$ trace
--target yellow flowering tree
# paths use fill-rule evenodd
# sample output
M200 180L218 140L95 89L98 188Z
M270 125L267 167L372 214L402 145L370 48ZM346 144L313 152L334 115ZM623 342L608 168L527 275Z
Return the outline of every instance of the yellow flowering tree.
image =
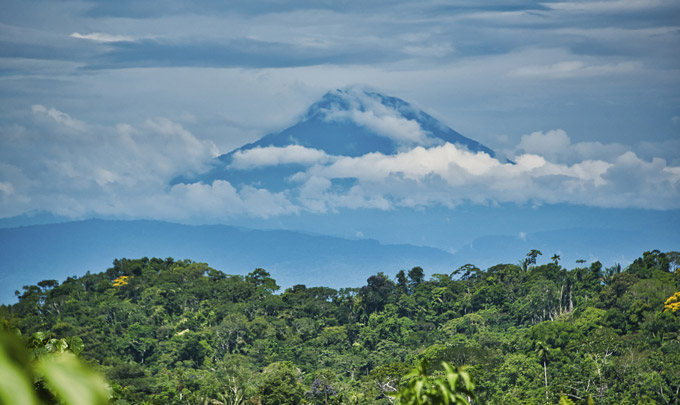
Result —
M116 278L113 282L113 286L116 287L120 287L128 284L129 282L130 276L124 276L126 275Z
M666 300L664 304L664 311L676 312L676 311L680 310L680 291L678 291Z

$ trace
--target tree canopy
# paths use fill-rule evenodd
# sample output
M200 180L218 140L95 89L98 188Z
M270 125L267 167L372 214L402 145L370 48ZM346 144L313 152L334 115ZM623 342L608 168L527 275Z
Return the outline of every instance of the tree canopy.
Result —
M22 287L17 304L0 306L0 314L5 330L14 330L13 339L4 339L0 362L32 382L41 381L48 393L45 403L61 398L58 383L44 367L21 369L43 353L64 350L109 380L107 395L113 403L156 404L243 404L251 402L266 404L319 404L464 403L513 404L534 403L615 404L680 403L680 280L674 255L656 251L646 252L627 267L604 268L598 261L569 270L561 266L557 255L547 264L537 264L537 249L515 264L501 264L482 270L470 264L446 274L427 275L420 267L394 272L394 280L384 272L370 276L363 287L338 289L297 285L281 291L269 272L258 268L245 276L226 274L203 263L169 258L118 259L104 272ZM17 344L24 345L28 360L7 360ZM0 396L5 384L14 384L0 378Z

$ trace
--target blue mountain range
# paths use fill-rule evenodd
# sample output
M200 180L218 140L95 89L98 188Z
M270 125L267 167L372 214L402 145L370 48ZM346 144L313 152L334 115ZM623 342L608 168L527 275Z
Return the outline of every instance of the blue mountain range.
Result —
M451 273L452 255L436 248L407 245L386 245L374 240L352 240L328 236L281 230L255 230L223 225L210 225L194 226L155 221L122 221L93 219L89 220L5 228L0 228L0 304L14 301L14 291L44 279L55 279L61 281L70 276L103 271L110 266L114 258L167 257L204 262L229 274L246 274L259 267L268 270L283 288L299 284L314 286L324 285L338 287L361 286L371 274L383 271L393 276L398 270L421 266L435 272Z

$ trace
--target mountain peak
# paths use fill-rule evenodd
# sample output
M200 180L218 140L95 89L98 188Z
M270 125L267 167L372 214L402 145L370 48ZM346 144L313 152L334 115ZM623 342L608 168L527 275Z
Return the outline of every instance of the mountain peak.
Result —
M281 181L314 162L342 157L357 157L372 153L392 155L419 147L427 148L450 143L474 153L483 152L494 158L494 150L462 135L413 105L399 98L385 95L373 90L357 86L328 91L320 100L310 106L307 111L297 123L283 131L267 135L258 140L219 157L217 163L212 171L201 176L200 180L209 183L218 179L244 184L276 185L275 189L285 189ZM185 181L178 179L175 183Z
M392 143L392 151L374 150L377 151L391 153L408 148L419 146L429 147L445 143L445 139L438 137L432 130L440 131L446 128L442 124L423 112L413 107L408 103L398 98L385 96L377 92L357 87L350 87L345 89L339 89L328 92L316 103L312 105L304 116L303 121L316 121L322 125L351 125L369 130L372 134L385 138Z
M358 86L352 86L341 89L332 90L323 95L320 100L311 105L298 123L278 133L268 135L253 143L243 146L235 151L242 151L258 147L297 145L320 150L332 155L357 156L373 152L392 154L418 146L429 147L443 144L448 142L473 152L483 152L495 157L495 151L471 139L465 137L423 111L400 98L384 95L374 90Z
M410 104L399 98L382 95L376 91L364 87L354 86L332 90L328 92L317 102L310 107L305 115L305 119L309 119L328 112L328 111L339 110L345 111L356 110L364 112L373 110L378 106L382 106L401 113L413 113L417 111Z

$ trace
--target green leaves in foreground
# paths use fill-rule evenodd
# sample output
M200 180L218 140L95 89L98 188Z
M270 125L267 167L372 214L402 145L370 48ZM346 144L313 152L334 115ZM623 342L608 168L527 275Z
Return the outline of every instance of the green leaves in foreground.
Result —
M0 331L0 403L5 404L37 404L37 398L33 388L33 379L32 374L27 366L29 364L28 353L18 339L14 339L5 332Z
M425 360L403 378L408 380L406 384L397 394L395 398L398 404L419 405L424 405L428 404L435 405L445 404L458 405L469 405L470 400L474 398L474 384L471 379L469 373L465 371L465 367L454 368L447 363L442 361L444 375L436 377L427 375L427 362Z
M46 357L40 360L36 367L37 374L43 378L48 389L58 398L67 404L77 405L105 404L109 403L109 392L107 384L102 378L85 367L73 354L64 353L53 356Z
M0 404L35 405L49 403L61 403L69 405L88 405L109 404L110 390L107 384L100 376L89 369L76 357L83 349L83 342L79 337L57 339L42 333L37 333L28 338L28 350L16 335L0 330Z

